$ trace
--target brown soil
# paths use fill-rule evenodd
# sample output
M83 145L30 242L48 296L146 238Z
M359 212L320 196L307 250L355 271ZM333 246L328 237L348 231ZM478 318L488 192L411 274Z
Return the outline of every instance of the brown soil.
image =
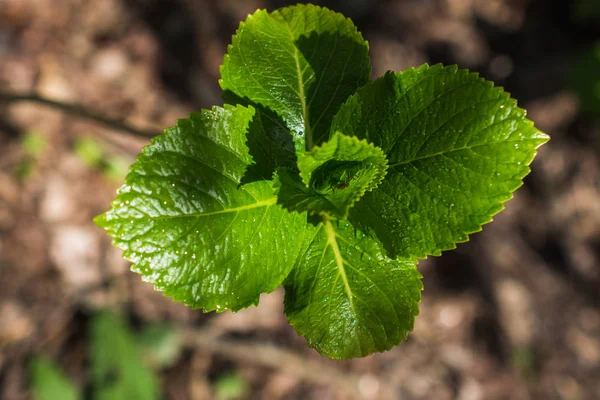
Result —
M210 399L213 382L228 371L236 371L249 383L251 399L340 399L344 398L459 399L600 399L600 124L581 114L577 100L567 87L570 66L580 52L600 36L600 25L575 22L569 1L517 0L404 0L370 1L319 1L353 18L370 43L374 76L426 62L455 63L474 70L508 89L552 140L542 148L524 185L494 222L456 250L420 263L425 288L421 314L408 341L388 352L339 364L322 358L300 339L282 315L282 291L264 297L259 306L236 314L203 314L168 300L139 279L91 218L105 210L120 182L85 164L73 148L85 136L99 141L107 153L129 163L147 141L37 104L0 105L0 399L29 399L28 361L37 353L51 356L81 388L86 385L86 331L90 316L98 309L118 309L135 325L169 323L188 333L183 354L174 366L161 370L165 399ZM37 92L50 98L76 103L146 130L161 130L192 111L221 103L217 69L238 22L259 7L277 8L290 2L273 0L216 1L172 0L0 0L0 91ZM21 143L27 132L36 132L48 143L41 155L29 156ZM25 164L31 171L26 177L18 172ZM230 340L214 342L213 332Z

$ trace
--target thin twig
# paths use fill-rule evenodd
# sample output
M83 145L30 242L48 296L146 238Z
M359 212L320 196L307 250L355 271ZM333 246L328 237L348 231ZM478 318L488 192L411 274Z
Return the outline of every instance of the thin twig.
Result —
M93 121L104 126L132 134L133 135L145 138L151 138L159 134L159 132L144 130L133 127L120 120L112 119L87 109L78 105L66 103L46 98L34 93L23 94L0 92L0 103L7 103L28 102L35 103L51 107L71 115Z
M204 351L241 362L270 368L318 385L329 387L333 386L338 389L353 397L361 397L358 385L359 377L349 372L343 372L325 364L304 358L290 351L269 344L232 340L220 338L218 332L211 332L211 329L197 329L183 328L178 331L183 343L191 347L199 348Z

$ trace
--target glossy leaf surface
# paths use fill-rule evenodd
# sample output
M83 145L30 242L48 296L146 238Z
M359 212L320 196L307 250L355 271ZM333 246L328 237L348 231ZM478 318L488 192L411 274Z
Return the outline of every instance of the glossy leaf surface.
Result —
M223 90L273 111L282 118L293 135L296 148L299 153L308 148L327 139L332 118L346 99L369 80L370 62L368 55L368 46L352 22L340 14L327 9L311 5L297 5L270 12L259 10L242 23L233 39L221 69L220 84Z
M332 221L325 217L324 222L315 227L310 227L310 232L306 237L302 254L285 284L285 311L289 321L301 335L306 337L309 344L322 354L338 360L365 356L372 353L387 350L403 341L412 328L421 297L422 283L414 260L392 260L384 255L376 242L355 229L346 221Z
M363 140L336 133L331 140L299 156L298 166L300 170L299 174L294 171L284 170L279 171L278 203L290 210L302 212L306 211L310 214L319 214L328 215L340 219L346 218L351 207L368 190L372 190L380 183L384 176L387 168L385 156L381 150Z
M412 328L423 288L416 267L417 259L453 248L492 219L522 183L539 146L549 138L534 127L508 93L468 71L437 65L393 73L369 83L368 45L350 20L323 7L299 5L269 12L260 9L240 24L220 70L225 108L217 107L191 116L153 141L139 156L110 210L95 221L106 229L140 275L173 298L206 311L238 310L258 302L259 295L286 283L285 310L290 322L320 353L338 359L364 356L398 345Z
M154 140L139 156L110 210L95 221L114 237L114 243L124 250L124 255L134 263L133 269L166 294L195 308L202 308L206 311L230 309L234 311L258 302L259 294L277 289L291 269L297 255L299 245L296 239L301 232L305 220L300 215L289 213L278 205L270 181L259 181L240 186L241 179L252 162L246 143L246 133L255 111L251 108L226 106L192 115Z
M349 219L365 232L378 238L392 257L424 257L428 255L439 255L441 251L454 248L456 243L466 241L469 234L481 230L481 225L491 221L493 215L503 209L503 204L522 183L539 146L548 140L547 136L535 128L508 93L473 74L455 67L425 66L418 69L411 69L398 74L390 73L360 89L342 108L334 121L332 132L339 130L369 141L383 150L388 160L388 172L382 183L373 192L367 192L351 211Z

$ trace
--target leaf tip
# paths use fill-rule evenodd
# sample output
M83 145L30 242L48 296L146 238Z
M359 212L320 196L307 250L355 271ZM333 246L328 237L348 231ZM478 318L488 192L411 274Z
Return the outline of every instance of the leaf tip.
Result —
M106 228L107 222L107 212L106 212L99 215L95 216L92 220L96 225L102 228Z

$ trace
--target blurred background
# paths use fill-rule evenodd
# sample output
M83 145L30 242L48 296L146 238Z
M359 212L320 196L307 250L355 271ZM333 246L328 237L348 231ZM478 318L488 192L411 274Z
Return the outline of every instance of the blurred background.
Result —
M92 217L106 210L135 156L151 136L193 111L221 103L218 68L237 24L258 8L272 9L294 3L281 0L0 0L0 399L7 399L374 399L600 399L600 1L498 0L366 0L314 1L352 17L370 44L374 79L390 69L400 70L427 62L453 64L476 71L510 91L529 112L529 117L553 139L542 148L524 185L491 225L452 252L420 262L425 287L420 316L408 341L388 352L341 363L322 358L285 322L281 289L262 298L259 306L234 314L202 314L164 297L132 272L103 231L91 223ZM95 120L88 110L116 121L112 127ZM41 104L39 96L79 107ZM25 99L6 94L26 94Z

